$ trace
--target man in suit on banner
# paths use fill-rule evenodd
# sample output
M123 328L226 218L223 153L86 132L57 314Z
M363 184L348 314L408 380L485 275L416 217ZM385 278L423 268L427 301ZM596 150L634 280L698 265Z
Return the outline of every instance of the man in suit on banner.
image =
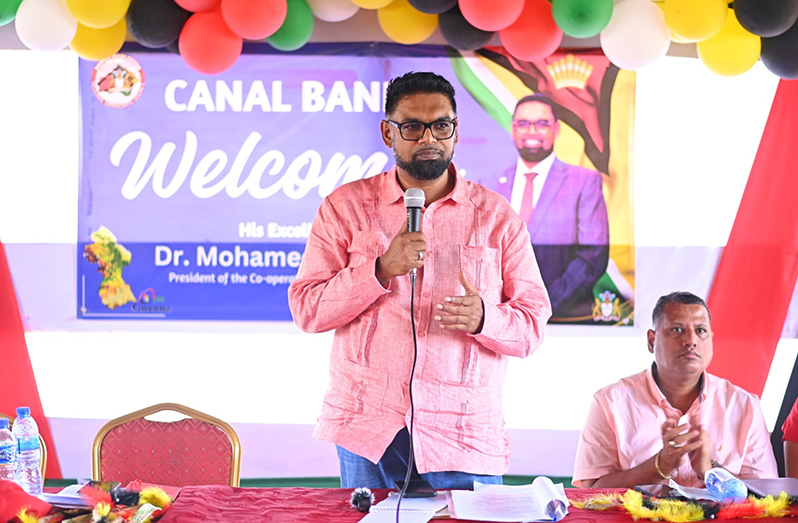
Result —
M545 95L535 94L519 99L515 109L512 125L512 136L520 155L516 164L505 171L498 179L485 184L508 199L527 224L533 246L543 279L548 290L555 317L588 319L594 300L592 288L607 267L609 252L609 230L607 210L602 190L602 178L599 172L561 162L552 150L560 129L554 102Z

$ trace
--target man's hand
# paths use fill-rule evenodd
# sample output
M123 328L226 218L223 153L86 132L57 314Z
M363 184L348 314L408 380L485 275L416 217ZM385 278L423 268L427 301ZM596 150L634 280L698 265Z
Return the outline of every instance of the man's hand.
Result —
M382 285L386 286L392 278L407 274L414 268L418 269L424 265L425 256L427 248L425 236L422 232L407 232L407 221L406 219L399 232L392 241L386 252L376 260L375 275Z
M441 312L433 318L439 323L442 328L450 330L462 330L474 334L481 331L484 318L484 306L476 288L466 277L462 269L459 273L459 279L466 292L465 296L446 297L443 304L438 304L437 309Z
M702 425L695 420L691 420L692 427L699 432L699 438L702 444L699 448L689 453L689 458L694 471L703 482L706 471L712 468L711 447L712 449L711 439L708 431L706 431Z
M666 413L666 420L662 427L662 435L663 447L660 453L659 465L664 474L670 474L680 466L684 461L686 456L700 449L704 443L701 437L701 431L691 427L690 424L677 425L679 419L677 411L672 411L668 410Z

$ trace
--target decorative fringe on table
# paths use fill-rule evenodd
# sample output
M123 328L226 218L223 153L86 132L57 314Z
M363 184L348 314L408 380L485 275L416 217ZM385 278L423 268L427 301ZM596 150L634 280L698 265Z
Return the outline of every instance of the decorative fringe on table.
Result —
M156 520L171 507L171 498L161 488L155 487L141 488L141 482L133 482L124 489L115 489L113 493L97 488L92 488L81 490L81 497L92 507L90 513L81 509L72 509L61 512L53 512L42 517L37 514L26 509L22 509L15 518L21 523L126 523L130 522L141 523L149 523ZM120 503L118 499L123 499L125 504Z
M600 494L579 500L571 500L574 507L592 510L623 510L632 516L635 521L643 519L676 523L685 523L710 519L761 518L767 517L771 518L792 517L798 516L798 500L783 493L777 496L768 496L764 498L750 497L743 502L728 504L701 500L683 501L646 496L635 490L628 490L623 493L610 493Z

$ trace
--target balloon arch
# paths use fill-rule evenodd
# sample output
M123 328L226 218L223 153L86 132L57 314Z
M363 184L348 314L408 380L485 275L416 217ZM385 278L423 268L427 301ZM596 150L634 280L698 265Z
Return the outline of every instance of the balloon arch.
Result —
M798 79L798 0L626 0L0 0L0 26L14 20L19 39L30 49L47 51L62 49L67 45L84 59L99 60L113 55L122 47L128 32L143 46L153 48L167 47L179 53L190 67L205 74L218 74L234 64L242 51L243 40L265 40L278 50L291 51L303 47L313 34L314 18L333 23L351 18L359 9L377 10L380 27L389 38L404 45L424 42L438 27L447 44L461 50L474 50L486 45L496 32L506 50L520 60L531 61L546 58L559 47L564 34L576 38L599 37L603 53L620 68L638 71L667 53L670 42L695 43L699 59L713 72L727 76L741 75L760 59L771 72L784 79Z

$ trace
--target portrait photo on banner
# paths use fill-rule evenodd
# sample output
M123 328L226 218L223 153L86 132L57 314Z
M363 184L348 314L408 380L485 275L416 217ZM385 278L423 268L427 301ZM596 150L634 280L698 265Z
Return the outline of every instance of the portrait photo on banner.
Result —
M543 60L532 62L519 61L501 48L485 48L463 58L461 67L456 67L460 81L485 110L507 130L516 153L496 159L496 171L479 177L478 181L505 196L527 224L539 267L550 296L554 313L550 323L632 325L634 317L634 256L633 201L634 73L619 69L600 53L558 52Z
M253 43L229 70L211 77L192 70L177 56L132 48L101 62L80 61L81 137L77 302L78 318L88 320L110 319L291 321L286 290L296 276L315 215L324 198L342 184L390 170L395 160L378 133L384 114L384 92L390 80L409 71L432 71L447 78L456 90L459 139L453 161L459 174L503 194L526 219L539 266L556 310L552 322L600 325L632 325L634 308L634 260L631 156L634 114L634 73L620 71L601 55L560 53L542 62L518 62L499 47L466 53L442 46L415 46L411 56L402 45L381 44L309 44L300 51L285 53ZM541 171L527 186L513 181L528 178L523 167ZM386 236L374 256L391 243ZM515 104L529 96L538 97L529 103Z

